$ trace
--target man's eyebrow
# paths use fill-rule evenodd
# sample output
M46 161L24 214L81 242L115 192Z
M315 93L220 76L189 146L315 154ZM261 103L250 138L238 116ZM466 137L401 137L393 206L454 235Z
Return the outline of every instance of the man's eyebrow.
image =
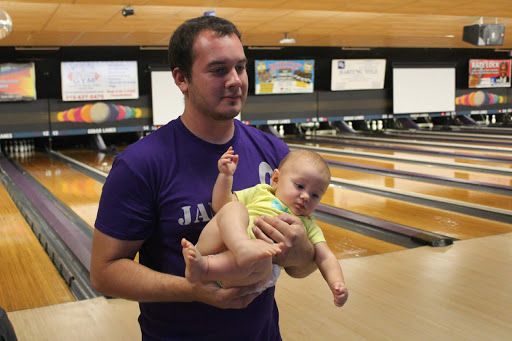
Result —
M228 62L224 60L214 60L206 64L209 66L224 65L228 64ZM248 62L247 58L244 58L239 60L235 63L238 64L242 63L246 63Z

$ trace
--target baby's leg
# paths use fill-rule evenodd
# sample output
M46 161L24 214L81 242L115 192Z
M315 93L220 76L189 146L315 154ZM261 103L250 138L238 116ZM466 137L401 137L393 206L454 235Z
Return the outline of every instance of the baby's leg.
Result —
M185 277L191 282L196 282L202 280L208 271L208 260L200 254L200 252L196 249L192 243L183 238L181 242L183 256L186 263L185 273Z
M250 285L259 282L265 281L269 278L268 271L272 265L272 258L266 258L255 262L249 266L243 267L238 266L232 252L228 250L219 254L211 256L202 256L195 246L185 239L182 239L182 250L184 259L186 263L185 276L190 282L205 281L222 281L225 287L240 286Z
M245 206L241 203L237 201L233 201L223 206L216 216L217 220L216 222L222 239L227 248L232 251L239 266L247 266L256 261L263 258L271 257L277 254L281 253L282 244L273 244L267 243L261 240L250 238L247 231L249 220L249 215Z
M223 241L219 231L218 222L218 215L215 215L202 230L196 245L197 250L203 255L208 255L217 254L225 250L226 246Z

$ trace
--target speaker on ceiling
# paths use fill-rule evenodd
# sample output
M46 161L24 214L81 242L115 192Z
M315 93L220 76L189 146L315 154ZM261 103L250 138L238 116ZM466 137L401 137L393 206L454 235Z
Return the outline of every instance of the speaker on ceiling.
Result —
M490 46L494 45L496 46L503 45L504 40L505 26L504 24L476 24L474 25L464 26L463 33L463 41L467 42L474 45L481 46Z

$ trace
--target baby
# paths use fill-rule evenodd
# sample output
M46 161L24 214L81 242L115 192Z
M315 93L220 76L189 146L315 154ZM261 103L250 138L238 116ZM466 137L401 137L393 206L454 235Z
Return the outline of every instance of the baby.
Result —
M247 285L262 281L266 284L258 290L263 290L275 284L280 271L279 265L272 265L272 257L281 253L282 243L272 244L255 238L252 228L254 218L264 215L276 216L285 211L299 217L303 223L309 239L314 246L316 263L333 294L335 305L340 307L344 305L348 297L348 293L340 263L329 248L321 230L311 215L319 204L330 183L330 169L318 153L306 150L294 150L286 156L271 176L271 185L262 184L240 191L231 192L233 179L239 158L231 147L218 161L219 174L213 190L212 206L216 214L203 230L196 246L186 240L182 240L183 253L186 264L185 276L191 282L210 280L216 280L222 286L227 287Z

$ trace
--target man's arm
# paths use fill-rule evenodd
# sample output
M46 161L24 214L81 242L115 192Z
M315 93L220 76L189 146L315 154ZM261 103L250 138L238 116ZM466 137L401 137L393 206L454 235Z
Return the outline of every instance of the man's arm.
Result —
M90 280L94 289L105 295L123 298L141 302L187 302L198 301L221 308L245 308L259 294L255 293L247 295L255 288L250 287L223 289L214 283L190 283L183 277L161 273L148 268L138 263L133 260L143 241L124 241L113 238L95 229L91 257Z
M297 278L306 277L317 269L314 259L315 255L314 247L308 239L302 222L299 218L286 213L283 213L276 217L263 216L254 220L255 227L253 227L253 231L258 239L264 240L270 243L276 242L277 243L282 242L284 246L280 255L274 257L274 263L284 267L286 272L291 276Z

